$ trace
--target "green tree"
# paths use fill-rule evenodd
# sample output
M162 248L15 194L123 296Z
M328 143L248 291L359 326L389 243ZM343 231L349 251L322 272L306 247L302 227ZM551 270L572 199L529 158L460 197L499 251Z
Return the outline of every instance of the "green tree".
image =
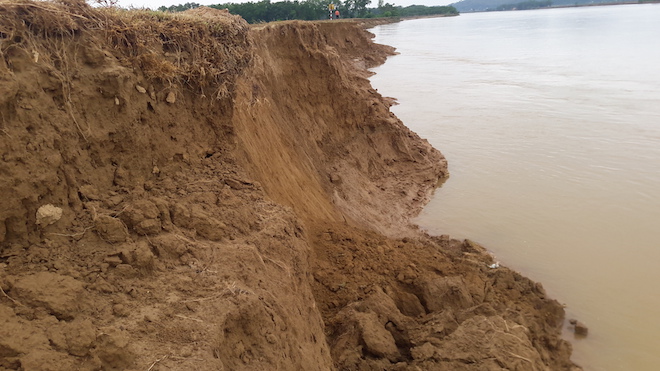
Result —
M552 1L548 0L544 1L539 1L532 0L528 1L510 4L503 4L499 6L495 9L499 11L510 10L521 10L536 9L545 7L549 7L552 5Z
M399 9L399 16L409 16L432 15L457 15L459 14L455 7L451 6L434 6L430 7L419 5L412 5L407 7Z
M228 3L213 5L209 6L218 9L228 9L230 13L239 15L245 19L248 23L266 22L295 19L306 20L328 19L328 4L334 4L341 13L343 17L365 17L374 16L367 7L371 0L347 0L343 2L339 0L290 0L274 2L270 0L262 0L255 2L250 1L243 3ZM176 5L168 7L160 7L158 10L176 12L199 7L201 4L193 3L188 3L181 5ZM379 0L385 12L390 16L397 15L398 9L401 8L388 3L382 4L383 0ZM375 15L382 13L380 10Z
M371 0L345 0L344 7L349 17L355 18L359 18L364 17L369 13L367 9L367 5L371 3Z
M165 11L176 12L185 11L185 10L197 8L202 6L198 3L189 2L184 4L175 5L168 7L162 6L157 9L160 11Z
M401 7L397 7L393 4L390 3L380 4L379 8L382 17L390 17L399 16L399 8Z

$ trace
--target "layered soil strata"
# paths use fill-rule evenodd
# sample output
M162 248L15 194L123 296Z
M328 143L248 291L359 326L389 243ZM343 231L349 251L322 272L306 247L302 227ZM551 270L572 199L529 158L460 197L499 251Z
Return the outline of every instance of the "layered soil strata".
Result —
M392 49L371 43L370 34L351 22L289 22L250 27L241 18L205 7L179 15L92 8L78 1L42 2L1 0L0 5L0 195L0 370L321 370L336 369L435 370L571 370L570 345L558 337L564 311L556 301L547 298L541 286L505 268L490 269L491 258L477 243L425 236L407 223L428 199L430 192L448 175L442 154L409 130L389 111L389 103L369 86L367 68L383 62Z

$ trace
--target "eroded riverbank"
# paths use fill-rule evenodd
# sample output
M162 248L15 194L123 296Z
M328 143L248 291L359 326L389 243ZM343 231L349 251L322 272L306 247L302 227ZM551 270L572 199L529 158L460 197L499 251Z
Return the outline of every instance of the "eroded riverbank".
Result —
M369 85L367 68L383 62L393 49L373 44L368 33L350 22L286 22L250 29L243 19L204 7L179 16L94 9L82 3L2 2L0 76L2 83L2 191L8 201L1 206L0 303L0 365L7 369L234 369L438 369L571 369L570 345L558 337L564 309L548 297L541 286L506 268L491 269L492 258L476 243L422 235L408 224L409 217L416 215L437 183L447 175L443 156L402 124L389 110L390 104Z

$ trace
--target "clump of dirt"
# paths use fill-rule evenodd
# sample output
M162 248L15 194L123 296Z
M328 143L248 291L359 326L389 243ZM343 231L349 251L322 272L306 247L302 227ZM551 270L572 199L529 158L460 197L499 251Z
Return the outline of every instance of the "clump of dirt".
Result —
M557 337L557 328L563 321L563 309L554 301L547 298L542 286L506 268L488 268L494 262L484 248L474 242L424 236L389 239L379 234L341 225L320 227L313 238L317 257L314 268L314 291L327 325L333 358L340 369L433 370L474 370L527 369L545 370L578 369L569 360L571 346Z
M224 11L202 8L180 14L91 8L81 1L0 1L0 195L0 369L31 370L80 370L423 369L558 369L570 367L570 346L558 338L562 307L546 298L541 287L507 269L487 270L488 256L475 244L425 236L407 223L447 173L443 156L389 113L389 103L370 87L365 67L381 63L393 49L371 43L369 34L351 22L282 23L251 28L241 19Z

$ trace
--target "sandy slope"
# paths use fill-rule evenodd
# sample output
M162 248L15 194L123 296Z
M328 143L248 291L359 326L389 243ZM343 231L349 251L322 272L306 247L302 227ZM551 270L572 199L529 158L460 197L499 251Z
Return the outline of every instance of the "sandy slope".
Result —
M558 303L546 298L541 286L507 269L488 269L491 259L476 243L424 236L406 223L427 200L430 191L447 175L443 156L391 115L387 102L368 85L366 66L382 63L392 49L371 43L369 34L350 22L278 23L250 29L241 18L204 8L179 16L96 10L76 1L60 3L0 1L0 154L0 288L0 369L45 370L326 370L330 369L427 370L555 370L572 368L569 345L558 337L563 311Z

